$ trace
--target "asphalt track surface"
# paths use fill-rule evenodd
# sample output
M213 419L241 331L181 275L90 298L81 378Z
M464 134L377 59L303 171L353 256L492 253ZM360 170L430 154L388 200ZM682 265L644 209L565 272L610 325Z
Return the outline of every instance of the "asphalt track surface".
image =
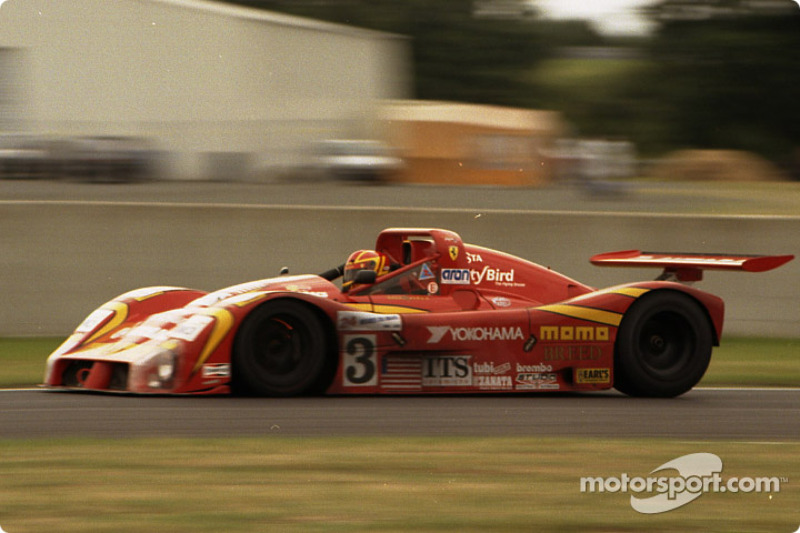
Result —
M341 397L281 399L206 397L143 397L55 392L36 390L0 391L0 438L125 437L223 437L246 436L322 437L331 436L558 436L703 439L733 439L751 441L800 440L800 390L696 389L676 399L632 399L616 393L503 396L380 397ZM525 190L507 189L420 187L366 187L312 183L300 184L158 183L127 185L97 185L43 182L3 182L0 187L0 202L38 201L198 203L301 205L363 205L378 209L402 205L441 209L473 207L477 217L486 209L532 209L642 213L720 213L723 204L729 213L761 215L795 213L796 203L790 197L788 209L780 203L786 195L721 197L726 191L662 184L640 185L619 195L594 197L572 188Z
M800 439L800 389L696 389L675 399L630 398L614 392L586 394L459 396L270 398L204 397L145 397L37 390L0 391L0 438L16 439L78 437L99 438L158 437L210 437L275 436L285 437L408 436L438 437L449 436L494 437L498 436L707 439L731 439L752 442L792 441Z

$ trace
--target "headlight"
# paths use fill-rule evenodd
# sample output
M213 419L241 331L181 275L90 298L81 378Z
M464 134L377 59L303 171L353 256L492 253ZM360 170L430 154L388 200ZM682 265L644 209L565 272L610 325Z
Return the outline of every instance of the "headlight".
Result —
M171 388L174 379L178 373L178 368L179 358L175 351L168 349L163 349L152 356L150 368L152 369L147 382L149 388L154 389L162 389Z
M174 376L177 365L177 355L170 351L166 351L159 355L157 371L158 377L162 382L166 382L171 381Z

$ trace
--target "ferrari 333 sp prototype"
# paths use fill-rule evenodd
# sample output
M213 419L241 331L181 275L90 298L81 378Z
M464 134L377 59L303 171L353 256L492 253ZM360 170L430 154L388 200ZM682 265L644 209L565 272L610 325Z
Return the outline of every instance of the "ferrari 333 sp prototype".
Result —
M762 272L789 262L794 256L764 256L669 254L628 251L597 255L590 260L597 265L661 267L664 272L657 280L632 283L598 290L526 260L483 247L463 243L460 235L443 229L391 228L380 232L374 250L355 252L347 263L319 275L287 275L233 286L209 293L174 287L148 287L125 293L93 311L48 359L44 385L51 388L153 394L215 394L236 393L269 396L312 394L433 394L450 393L619 390L634 396L672 397L686 392L701 380L709 363L712 347L719 344L723 323L723 300L686 284L701 279L705 268Z

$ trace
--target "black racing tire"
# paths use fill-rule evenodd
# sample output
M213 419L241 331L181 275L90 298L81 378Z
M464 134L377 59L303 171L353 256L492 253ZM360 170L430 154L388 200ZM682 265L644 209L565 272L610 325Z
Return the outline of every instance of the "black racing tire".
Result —
M281 397L321 393L330 383L335 366L330 351L329 337L321 319L310 306L294 300L276 300L262 305L251 312L244 321L235 338L232 358L233 390L236 394Z
M688 391L700 381L709 365L713 341L712 325L704 309L691 297L675 291L655 291L644 296L634 303L622 319L617 336L614 358L614 385L616 389L631 396L650 397L675 397Z

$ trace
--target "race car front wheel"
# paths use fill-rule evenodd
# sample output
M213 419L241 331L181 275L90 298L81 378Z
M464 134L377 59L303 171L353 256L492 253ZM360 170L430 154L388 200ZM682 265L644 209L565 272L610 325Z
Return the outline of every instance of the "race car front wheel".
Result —
M621 322L616 342L615 357L614 386L620 391L633 396L664 397L674 397L688 391L701 380L709 364L713 340L710 322L703 309L689 296L673 291L656 291L645 296L631 306Z
M289 300L276 300L256 308L245 320L236 336L232 357L233 371L233 388L235 393L268 396L290 396L319 392L328 385L331 359L328 355L327 339L322 322L315 312L303 303Z

